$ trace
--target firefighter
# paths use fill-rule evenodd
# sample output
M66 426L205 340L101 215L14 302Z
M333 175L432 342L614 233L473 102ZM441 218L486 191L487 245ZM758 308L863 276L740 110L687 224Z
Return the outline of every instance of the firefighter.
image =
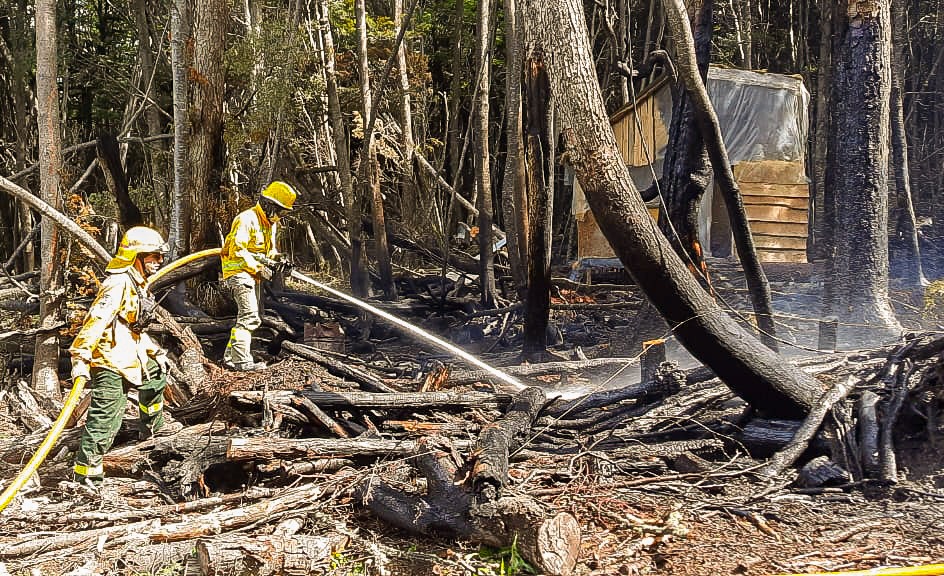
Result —
M138 226L127 230L115 256L106 267L106 276L81 328L69 349L72 359L72 377L85 377L92 387L91 401L74 465L75 480L99 486L104 478L103 456L111 447L120 428L127 400L126 391L133 386L138 391L139 438L146 439L160 431L161 435L175 432L182 427L178 422L165 422L163 400L168 364L166 353L150 337L145 330L157 304L146 293L145 280L161 267L167 247L160 233L148 227Z
M276 271L289 265L284 257L278 252L275 241L280 217L292 209L297 195L292 186L280 181L273 181L263 190L257 203L252 207L238 214L235 218L221 250L221 259L223 283L237 304L238 312L223 358L223 366L229 370L246 371L265 369L265 363L254 361L250 351L252 332L261 325L260 305L261 285L262 280L270 280Z

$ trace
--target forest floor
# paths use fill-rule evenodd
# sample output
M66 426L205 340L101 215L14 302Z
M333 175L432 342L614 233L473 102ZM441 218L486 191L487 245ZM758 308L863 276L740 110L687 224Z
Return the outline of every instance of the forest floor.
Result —
M645 471L646 459L610 462L610 467L591 466L578 455L537 457L511 463L509 492L537 497L550 512L569 512L578 520L582 535L575 575L676 575L733 574L756 575L830 572L944 563L944 456L940 449L944 431L940 426L927 437L925 429L901 432L895 440L900 476L896 484L850 483L827 488L805 489L792 483L793 476L766 480L750 472L753 460L726 437L724 449L700 453L694 469L677 460ZM43 484L9 509L9 517L0 524L0 575L70 574L76 576L99 574L197 574L193 541L148 546L108 545L105 540L121 538L118 533L64 546L59 554L42 549L27 557L5 559L3 548L28 538L47 538L109 523L65 524L63 515L99 511L105 516L164 503L167 498L148 480L113 478L102 496L89 496L59 483L67 477L68 455L58 454L41 471ZM351 487L367 475L388 475L390 460L352 473L312 474L299 480L334 483L334 497L298 509L305 533L340 532L351 537L345 549L334 552L314 574L448 574L529 574L515 547L495 550L437 535L417 537L386 525L358 504ZM810 266L771 266L768 270L784 336L806 347L815 347L819 313L817 271ZM564 338L557 351L565 356L577 345L596 356L605 356L610 345L633 331L634 311L554 314ZM298 358L280 361L256 376L212 372L220 390L291 388L311 366ZM15 388L0 382L0 452L28 432L8 401ZM638 381L638 371L613 369L570 379L569 384L590 392ZM714 285L730 304L746 311L746 291L735 267L718 261ZM934 328L921 320L921 294L897 289L892 295L904 324L911 329ZM374 351L393 359L423 356L422 343L387 340ZM487 337L466 347L495 364L509 363L511 354ZM237 531L246 536L272 533L272 523L287 516L282 514ZM696 362L670 340L667 359L691 366ZM814 355L808 350L787 347L784 356L803 357ZM219 492L238 492L247 486L229 486L218 480ZM3 484L19 469L7 463ZM566 386L549 378L549 390Z

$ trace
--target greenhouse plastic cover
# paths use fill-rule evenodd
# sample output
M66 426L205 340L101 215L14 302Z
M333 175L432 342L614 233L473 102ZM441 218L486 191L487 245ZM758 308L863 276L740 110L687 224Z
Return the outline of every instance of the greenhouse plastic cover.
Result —
M707 89L719 121L725 145L732 165L744 161L771 160L803 161L807 139L809 94L800 77L743 70L710 67L708 74ZM661 176L666 142L656 141L654 145L653 166L629 166L630 173L638 189L645 189L652 184L652 171ZM669 86L665 83L652 97L656 102L652 122L662 122L666 133L671 119L672 99ZM581 190L575 189L573 212L579 216L589 209Z

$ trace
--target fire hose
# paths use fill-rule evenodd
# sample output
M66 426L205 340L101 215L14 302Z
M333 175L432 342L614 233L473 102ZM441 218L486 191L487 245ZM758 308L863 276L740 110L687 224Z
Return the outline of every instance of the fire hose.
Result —
M517 391L523 390L526 386L510 375L495 368L456 346L417 327L387 312L305 275L293 269L290 274L292 278L314 286L384 319L408 332L425 340L481 369ZM78 403L86 383L84 377L77 377L60 414L41 445L24 468L0 496L0 512L10 503L20 489L42 463L64 429L68 420ZM159 270L148 279L148 289L165 275L195 261L205 258L219 256L220 248L211 248L182 257Z
M0 511L6 508L21 488L42 463L62 432L79 401L87 379L83 376L77 376L74 380L73 386L57 419L47 434L44 440L27 464L0 496Z
M944 575L944 564L932 564L927 565L904 567L897 567L877 568L864 570L843 572L826 572L794 574L777 575L780 576L939 576Z

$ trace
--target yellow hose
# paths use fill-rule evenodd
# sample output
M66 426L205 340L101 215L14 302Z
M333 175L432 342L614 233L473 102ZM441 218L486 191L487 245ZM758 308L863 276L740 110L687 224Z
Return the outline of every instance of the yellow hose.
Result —
M944 564L933 564L929 565L907 567L879 568L858 571L838 572L823 572L796 574L782 574L777 576L939 576L944 575Z
M220 255L221 248L210 248L184 256L161 268L147 279L147 286L148 288L157 282L160 278L168 273L181 267L195 260L207 257Z
M71 415L78 403L86 383L86 378L82 376L77 376L74 381L72 388L57 419L47 434L44 440L27 464L0 496L0 511L6 508L16 495L20 489L42 463L58 439Z

